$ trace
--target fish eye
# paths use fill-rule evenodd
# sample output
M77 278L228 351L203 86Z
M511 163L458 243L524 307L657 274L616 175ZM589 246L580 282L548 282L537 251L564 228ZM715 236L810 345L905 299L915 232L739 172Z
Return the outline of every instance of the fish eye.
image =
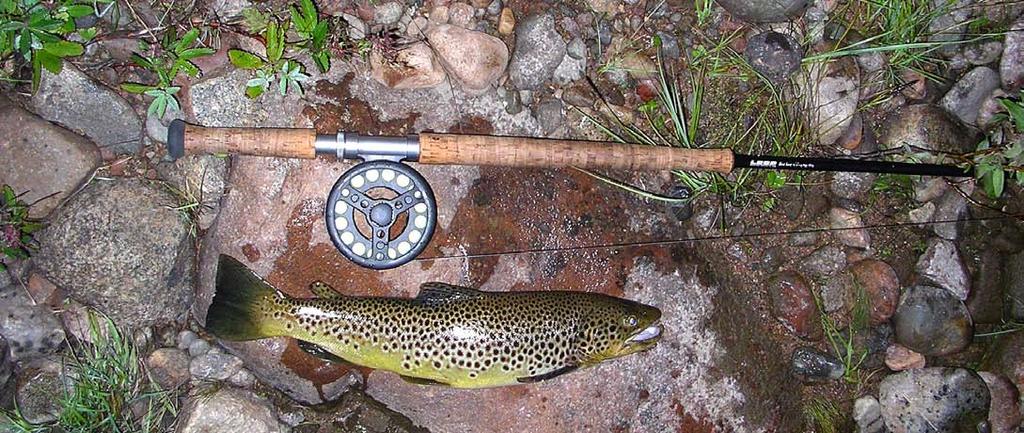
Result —
M631 328L637 326L638 320L635 315L629 315L624 318L623 322L626 327Z

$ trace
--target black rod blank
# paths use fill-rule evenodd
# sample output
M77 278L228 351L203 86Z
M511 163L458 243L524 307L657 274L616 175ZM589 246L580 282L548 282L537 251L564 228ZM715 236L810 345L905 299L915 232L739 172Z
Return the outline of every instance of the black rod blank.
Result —
M735 154L734 169L748 168L759 169L821 171L842 172L858 172L911 175L953 177L973 177L973 170L950 165L877 161L838 158L795 157L773 156L762 156Z

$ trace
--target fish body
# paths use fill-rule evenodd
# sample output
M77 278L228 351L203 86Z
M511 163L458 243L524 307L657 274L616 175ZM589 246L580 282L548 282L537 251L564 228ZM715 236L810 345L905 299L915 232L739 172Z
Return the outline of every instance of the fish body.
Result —
M307 350L362 366L392 371L415 383L431 383L463 388L480 388L534 382L653 347L660 337L660 310L636 302L595 293L556 291L520 292L487 292L439 283L424 283L417 298L358 297L342 295L319 283L311 288L321 298L305 299L291 298L277 291L233 258L221 256L217 278L217 290L207 316L207 328L221 339L246 340L286 335L300 340Z

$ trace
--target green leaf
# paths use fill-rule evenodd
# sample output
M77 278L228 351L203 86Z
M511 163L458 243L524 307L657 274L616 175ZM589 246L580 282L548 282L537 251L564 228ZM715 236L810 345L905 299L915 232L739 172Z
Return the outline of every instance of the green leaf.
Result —
M265 62L263 59L255 55L239 49L233 49L228 51L228 56L231 63L235 66L241 69L257 69L263 66Z
M78 30L78 35L84 39L84 40L89 41L93 39L98 33L98 29L94 27L87 28Z
M60 74L62 67L62 62L61 58L47 51L38 51L36 54L36 58L40 63L42 67L53 74Z
M258 97L263 94L264 90L263 86L250 86L246 88L245 94L249 99L254 99Z
M317 11L314 4L311 0L301 0L301 4L304 16L306 17L308 21L312 22L316 21L318 16Z
M149 69L155 69L155 66L151 60L138 54L134 53L130 57L131 61L136 64L144 68Z
M329 70L330 64L330 60L328 52L318 52L312 56L315 63L320 71L325 73Z
M200 70L193 63L185 61L178 64L179 67L185 71L187 75L194 78L199 76Z
M772 171L767 174L765 181L766 186L771 189L778 189L783 187L786 183L786 176L783 174L778 172Z
M18 29L23 27L24 25L23 23L16 21L10 21L6 22L0 23L0 31L10 31Z
M215 53L215 50L208 48L193 48L182 51L179 55L179 59L184 60L191 60L199 57L211 55Z
M57 57L66 57L79 56L84 52L84 48L82 44L76 42L66 41L59 41L57 42L47 43L43 45L43 50Z
M299 33L303 33L307 31L307 23L304 16L303 17L293 5L289 10L292 21L295 25L296 29Z
M71 5L64 7L66 11L71 18L78 18L82 17L87 16L93 13L93 7L88 5Z
M275 22L271 22L267 28L267 50L268 60L275 65L282 57L284 49L284 35L287 30L287 23L281 27Z
M1017 131L1024 132L1024 107L1022 103L1007 99L1000 99L999 102L1007 109L1014 121Z
M166 112L167 100L168 96L164 95L155 98L150 105L147 111L147 116L157 116L158 118L162 118Z
M193 28L185 34L177 44L176 54L183 55L186 50L193 45L198 38L200 32L198 28ZM212 54L214 50L210 50L210 54Z
M1001 168L993 171L988 175L982 178L982 182L985 192L992 198L996 198L1000 197L1004 189L1005 173Z
M120 85L121 89L127 92L135 94L142 94L154 89L156 89L152 86L146 85L138 83L127 82Z

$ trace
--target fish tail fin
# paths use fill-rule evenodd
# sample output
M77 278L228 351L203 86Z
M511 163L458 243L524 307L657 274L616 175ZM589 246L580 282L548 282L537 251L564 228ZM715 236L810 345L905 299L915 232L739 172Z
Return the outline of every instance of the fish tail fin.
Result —
M267 303L284 296L272 286L234 258L226 255L221 255L219 259L214 297L206 315L206 329L221 339L233 341L251 340L275 336L284 335L281 324L276 322L272 314L266 314L274 308Z

